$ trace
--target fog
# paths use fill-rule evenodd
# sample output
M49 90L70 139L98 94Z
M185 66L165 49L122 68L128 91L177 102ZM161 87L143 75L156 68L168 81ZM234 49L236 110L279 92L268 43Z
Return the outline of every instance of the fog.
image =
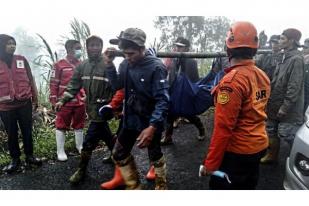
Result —
M308 14L309 2L297 0L292 1L284 0L261 0L257 1L247 0L235 0L231 1L225 0L208 1L204 0L192 0L188 1L170 0L160 0L154 1L136 0L124 1L126 0L111 1L93 0L83 1L43 0L39 1L33 0L22 1L15 0L1 1L0 24L0 32L10 34L14 31L16 27L22 27L26 29L31 33L38 33L45 37L50 43L56 47L61 35L66 35L69 31L69 23L74 17L87 23L91 29L93 34L101 36L108 46L108 40L119 34L121 30L130 27L137 27L142 29L148 34L147 43L152 42L155 37L159 37L160 31L154 30L153 21L156 16L166 15L170 16L179 15L184 16L188 15L195 16L225 16L232 20L245 20L250 21L257 27L258 31L265 30L266 34L279 34L285 29L291 27L299 29L303 34L303 39L309 37Z

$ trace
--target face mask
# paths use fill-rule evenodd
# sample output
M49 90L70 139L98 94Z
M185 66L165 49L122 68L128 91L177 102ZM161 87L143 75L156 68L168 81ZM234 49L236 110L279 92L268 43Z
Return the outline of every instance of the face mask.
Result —
M82 56L82 52L79 48L79 50L75 50L74 52L74 56L77 60L78 59Z

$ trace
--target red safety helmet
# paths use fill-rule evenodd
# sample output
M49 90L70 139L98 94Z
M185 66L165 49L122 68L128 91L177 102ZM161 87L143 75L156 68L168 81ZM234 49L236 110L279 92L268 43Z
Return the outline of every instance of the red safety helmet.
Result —
M258 40L257 31L255 27L252 23L248 22L235 22L230 28L227 34L226 42L226 46L230 49L244 47L256 49L258 48Z

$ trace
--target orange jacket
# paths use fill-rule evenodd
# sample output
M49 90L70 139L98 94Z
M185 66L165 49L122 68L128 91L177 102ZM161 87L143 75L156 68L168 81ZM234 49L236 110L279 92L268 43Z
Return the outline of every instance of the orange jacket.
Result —
M255 154L267 148L268 142L265 125L266 115L265 110L268 99L270 95L270 81L266 74L255 66L253 60L241 60L230 68L226 69L226 74L220 82L218 86L214 88L215 102L216 109L215 112L214 129L210 145L208 151L207 157L204 162L205 167L210 171L214 171L219 168L225 152L231 152L239 154Z

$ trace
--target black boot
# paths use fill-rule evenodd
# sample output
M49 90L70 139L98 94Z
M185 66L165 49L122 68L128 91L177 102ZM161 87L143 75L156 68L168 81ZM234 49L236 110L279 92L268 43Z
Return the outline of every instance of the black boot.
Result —
M197 138L199 141L203 141L205 138L205 129L203 124L201 120L199 119L201 118L196 117L194 123L194 124L197 128L199 132L199 134Z
M203 141L205 138L205 129L206 128L202 127L200 128L199 129L199 136L196 138L200 141Z
M41 158L40 160L39 158L33 156L32 154L31 156L27 156L25 160L26 164L30 166L30 165L41 166L42 164Z
M69 182L73 185L79 184L85 177L86 176L86 172L89 161L91 159L92 151L86 151L82 150L81 153L81 158L78 169L77 170L69 179Z
M21 167L21 162L19 158L13 158L10 163L10 164L6 166L3 170L5 172L9 174L11 174L20 170L21 169L20 165Z

